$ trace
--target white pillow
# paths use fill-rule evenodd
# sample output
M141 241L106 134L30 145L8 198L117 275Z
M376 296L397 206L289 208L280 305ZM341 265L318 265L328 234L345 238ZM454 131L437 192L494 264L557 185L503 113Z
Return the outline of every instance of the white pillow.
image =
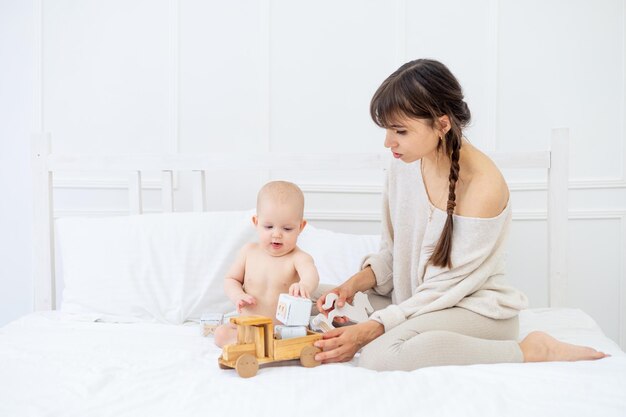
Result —
M200 213L170 213L98 218L63 218L56 221L57 234L64 285L61 308L64 312L94 315L105 321L126 321L149 320L176 324L199 318L205 312L230 312L234 307L223 291L223 279L240 248L247 242L258 239L251 221L254 210ZM320 282L338 285L359 270L364 256L378 250L379 237L374 235L358 235L333 232L308 225L298 239L299 247L313 256L320 275Z
M298 246L313 257L320 276L320 283L339 285L359 271L365 256L372 253L378 252L380 244L380 235L363 235L340 233L307 225L299 237Z
M180 323L190 319L198 319L203 312L228 312L234 307L223 291L223 278L241 247L256 236L251 220L254 211L232 211L228 212L150 214L102 218L64 218L56 221L64 284L62 310L69 313L98 314L103 319L112 321L153 320L169 323Z

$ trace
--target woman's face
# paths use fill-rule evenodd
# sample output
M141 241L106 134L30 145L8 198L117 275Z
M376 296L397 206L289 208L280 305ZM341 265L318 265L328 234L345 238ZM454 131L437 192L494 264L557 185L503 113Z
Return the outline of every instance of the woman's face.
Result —
M386 135L384 145L392 151L394 157L401 160L406 163L410 163L420 159L436 151L439 142L442 135L441 131L431 126L431 121L427 119L412 119L404 117L399 119L386 129Z

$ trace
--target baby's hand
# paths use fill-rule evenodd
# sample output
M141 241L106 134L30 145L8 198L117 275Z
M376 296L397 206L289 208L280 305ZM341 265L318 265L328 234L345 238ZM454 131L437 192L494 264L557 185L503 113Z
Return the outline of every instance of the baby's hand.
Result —
M303 286L299 283L293 283L289 288L289 295L294 296L300 296L305 298L309 298L309 294L305 287Z
M255 305L256 303L256 299L252 296L248 294L243 294L238 300L236 304L238 313L241 313L241 309L248 305Z

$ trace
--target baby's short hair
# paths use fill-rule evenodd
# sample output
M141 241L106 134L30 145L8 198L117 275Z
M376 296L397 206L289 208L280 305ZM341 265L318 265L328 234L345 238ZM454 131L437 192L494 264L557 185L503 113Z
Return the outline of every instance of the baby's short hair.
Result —
M265 184L259 191L257 197L257 209L268 198L279 203L283 204L287 203L294 204L301 214L301 218L303 216L304 206L304 196L302 191L296 184L286 181L272 181Z

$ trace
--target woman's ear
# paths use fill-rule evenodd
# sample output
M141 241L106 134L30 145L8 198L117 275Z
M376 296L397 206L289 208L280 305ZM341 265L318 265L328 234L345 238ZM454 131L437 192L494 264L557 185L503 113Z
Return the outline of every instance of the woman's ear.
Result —
M442 115L444 116L440 116L437 120L438 128L444 136L451 128L451 125L449 116L447 115Z

